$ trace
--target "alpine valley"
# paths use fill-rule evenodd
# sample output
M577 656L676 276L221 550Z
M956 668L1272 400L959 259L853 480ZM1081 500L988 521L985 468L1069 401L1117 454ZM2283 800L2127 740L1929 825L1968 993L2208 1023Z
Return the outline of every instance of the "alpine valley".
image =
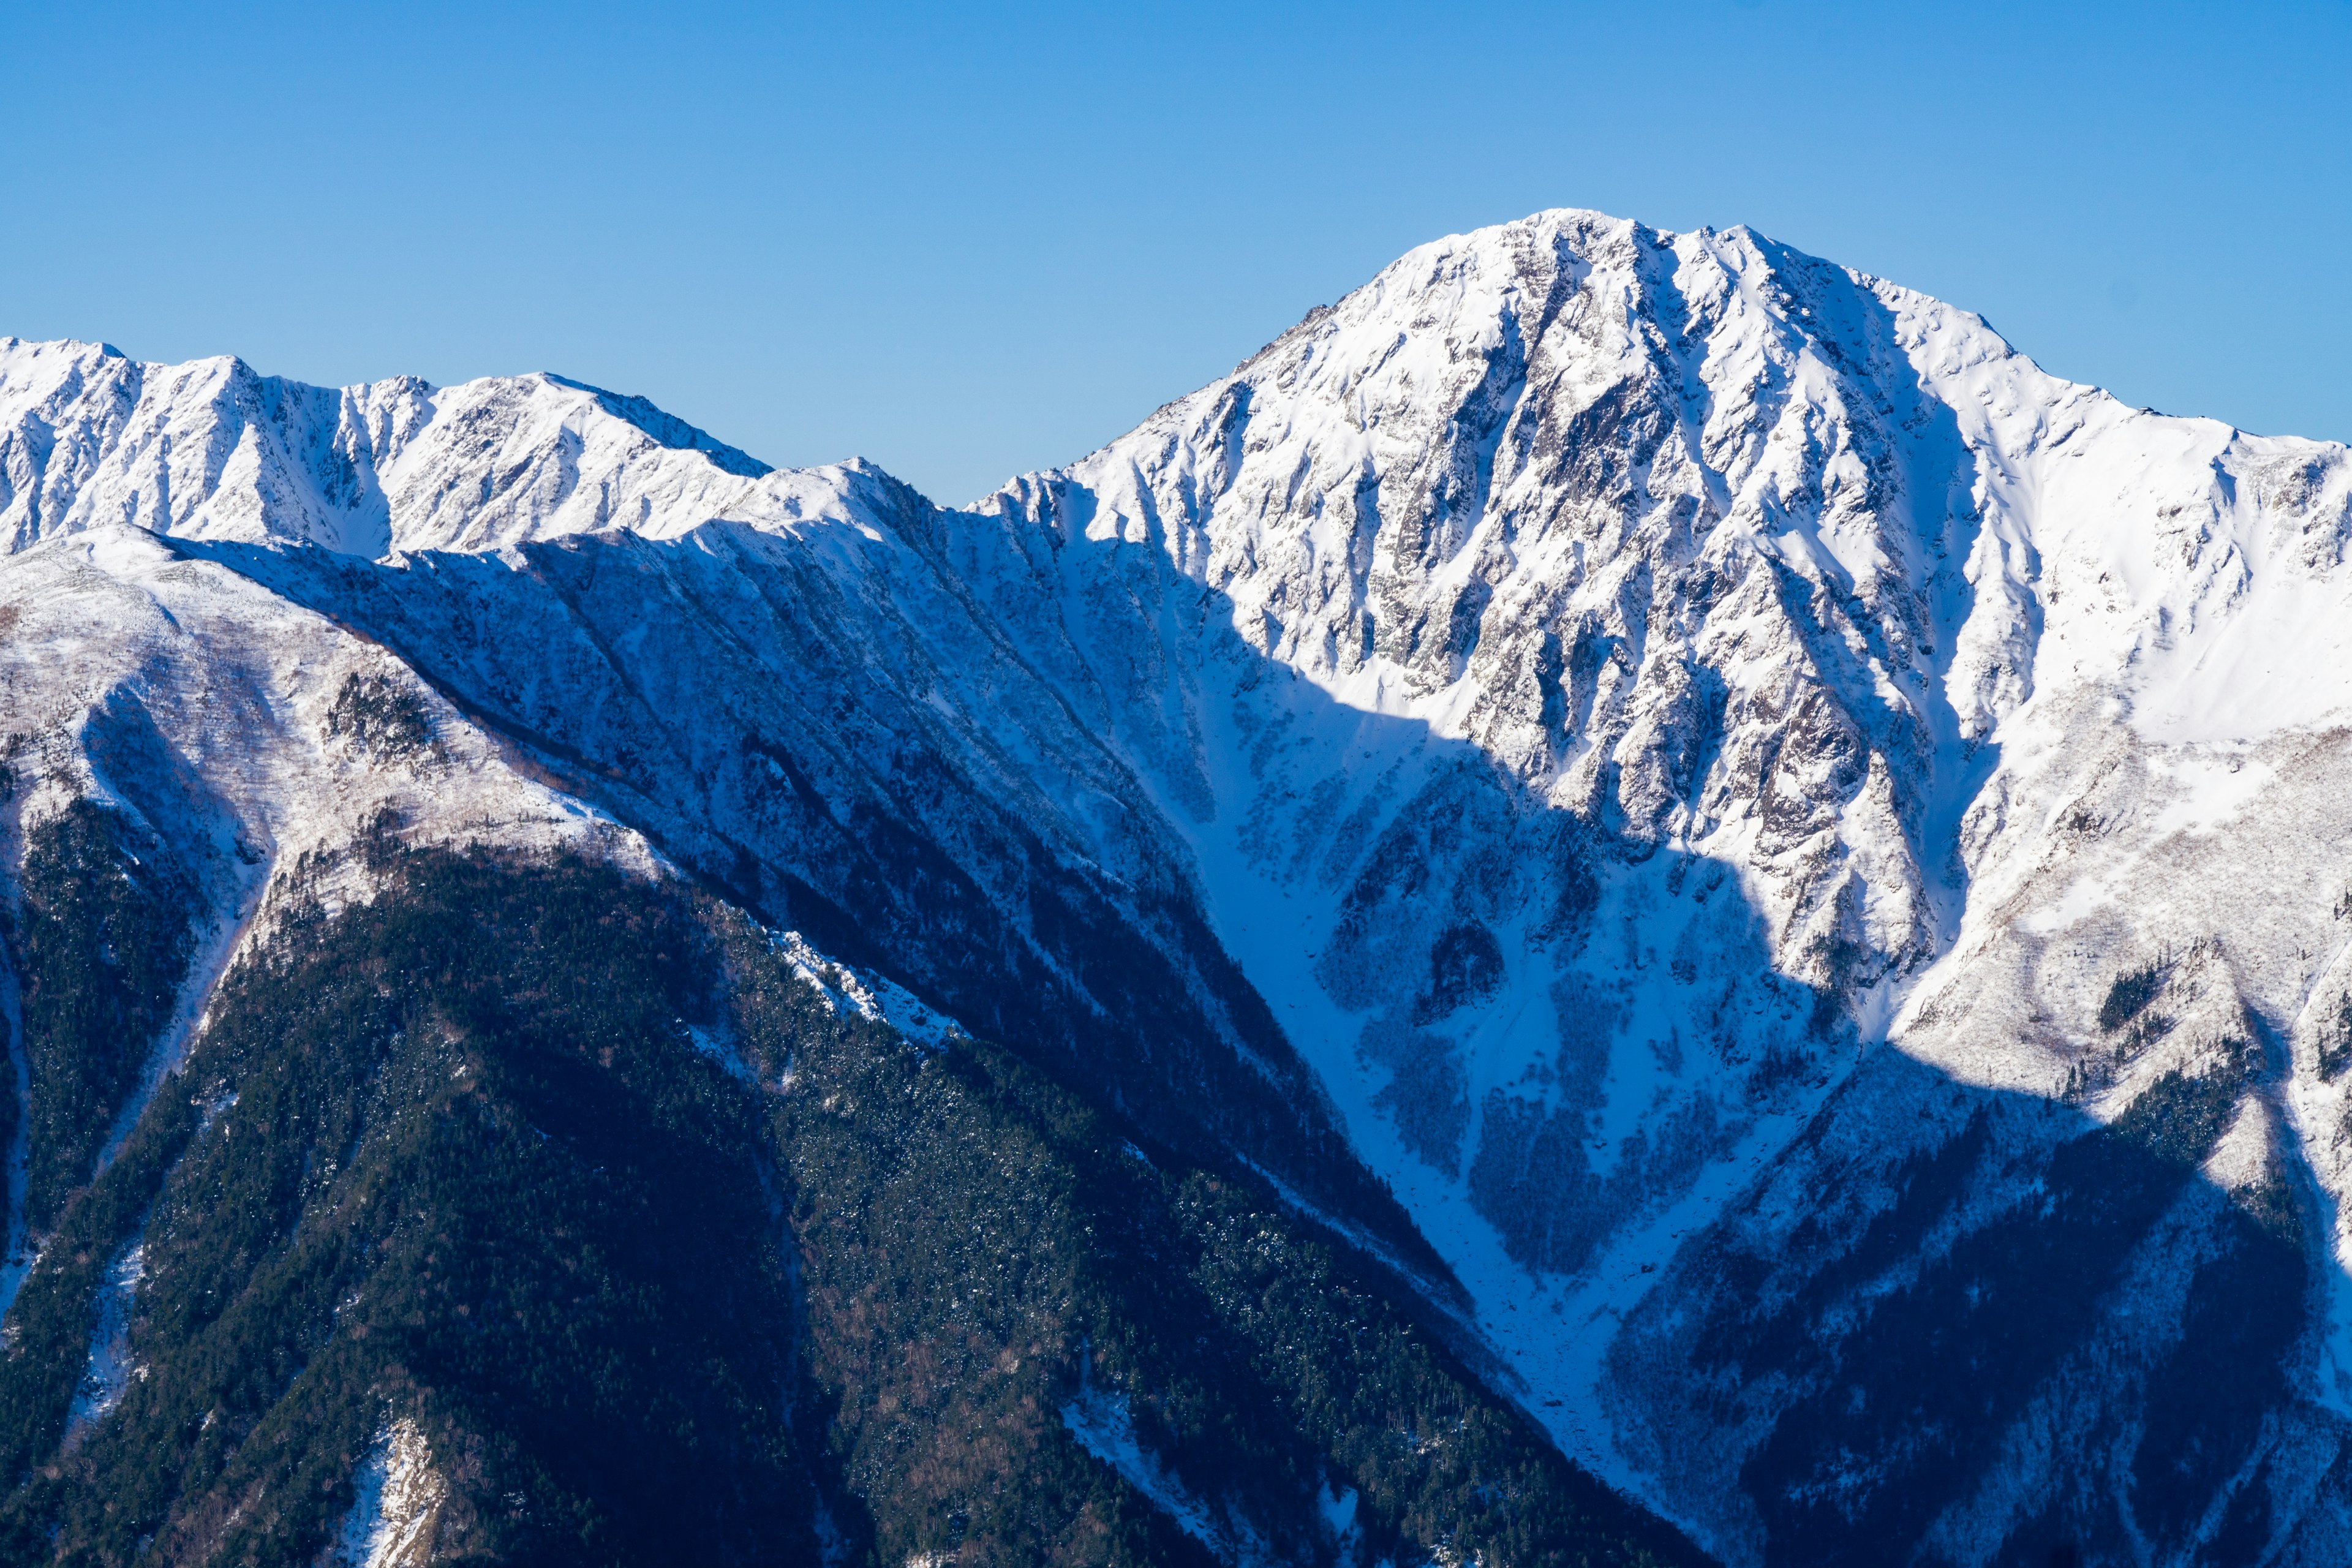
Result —
M1564 210L1426 246L1099 452L947 510L868 464L778 471L642 402L553 376L314 389L223 359L168 367L87 343L0 341L0 735L5 752L6 1253L0 1303L0 1561L12 1563L1486 1564L2344 1564L2352 1533L2352 452L2153 413L2045 374L1973 314L1735 229L1676 234Z

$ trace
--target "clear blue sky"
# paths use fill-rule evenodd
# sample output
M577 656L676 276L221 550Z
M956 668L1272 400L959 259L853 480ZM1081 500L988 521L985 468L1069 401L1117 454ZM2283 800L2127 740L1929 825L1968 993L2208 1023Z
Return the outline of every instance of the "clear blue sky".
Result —
M143 359L236 353L262 370L335 384L411 371L438 382L543 367L644 395L776 463L868 456L946 501L968 500L1013 471L1070 459L1231 365L1416 242L1553 205L1587 205L1674 228L1746 222L1788 243L1974 307L2048 368L2171 412L2206 413L2255 430L2352 437L2352 0L2233 5L1658 4L1237 5L1186 6L15 5L0 22L0 334L102 338Z

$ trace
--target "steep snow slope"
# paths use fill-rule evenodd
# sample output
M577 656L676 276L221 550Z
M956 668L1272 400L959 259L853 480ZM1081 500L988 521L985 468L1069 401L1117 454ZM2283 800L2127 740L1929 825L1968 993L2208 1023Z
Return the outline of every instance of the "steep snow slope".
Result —
M1209 1137L1370 1231L1433 1276L1444 1270L1339 1137L1326 1097L1204 922L1177 841L1130 776L1021 663L936 562L936 518L910 491L867 469L795 476L839 488L801 520L765 531L722 520L665 542L614 531L520 547L502 558L433 553L371 564L324 552L192 545L390 647L579 795L649 832L671 858L839 957L875 965L969 1028L1042 1055L1181 1148Z
M1965 1563L2074 1545L2094 1559L2332 1561L2345 1551L2352 1361L2343 1068L2352 1060L2352 857L2337 826L2352 699L2352 467L2344 449L2155 416L2045 375L1969 313L1736 231L1674 235L1570 211L1424 246L1237 369L1088 458L946 514L865 467L775 474L650 408L550 378L315 392L217 362L170 370L73 344L0 348L0 508L19 543L126 521L185 537L188 559L310 606L406 662L520 763L981 1030L1044 1049L1144 1116L1191 1117L1387 1249L1417 1247L1322 1140L1331 1115L1466 1288L1478 1328L1562 1443L1743 1561L1883 1561L1890 1541Z
M139 531L115 528L62 540L0 559L0 611L8 655L0 718L17 785L11 819L37 819L62 797L96 798L131 817L201 887L259 879L254 868L350 843L379 819L420 842L464 842L467 837L550 847L585 837L600 841L600 853L648 866L638 836L504 765L500 748L383 652L237 574L192 559ZM374 681L419 711L426 729L414 736L371 740L339 729L334 709L354 681Z

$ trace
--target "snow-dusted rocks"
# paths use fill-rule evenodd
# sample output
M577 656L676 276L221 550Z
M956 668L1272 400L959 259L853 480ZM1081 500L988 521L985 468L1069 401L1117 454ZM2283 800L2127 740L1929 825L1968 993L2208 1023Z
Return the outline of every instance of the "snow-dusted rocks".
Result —
M2352 847L2340 823L2352 776L2352 456L2150 413L2046 375L1969 313L1735 230L1676 235L1566 211L1423 247L1236 369L1083 460L944 511L866 465L776 473L642 404L546 376L321 391L257 376L236 361L152 367L89 345L0 343L0 601L17 613L0 647L30 814L75 794L117 796L184 851L230 925L292 860L381 829L531 843L585 837L682 867L968 1027L1033 1052L1154 1129L1244 1158L1460 1311L1562 1445L1738 1561L1884 1561L1888 1543L1968 1563L2074 1546L2097 1558L2339 1561L2351 1512L2352 1297L2340 1204L2352 1188ZM428 714L432 750L387 755L329 716L362 676Z
M387 1422L373 1439L355 1476L356 1499L322 1560L331 1568L421 1568L428 1562L436 1514L446 1500L446 1482L433 1467L429 1445L413 1420L404 1416Z
M16 826L44 819L73 799L95 799L130 820L210 902L243 907L306 855L337 852L370 831L394 831L422 843L500 842L550 847L576 840L650 868L638 836L509 766L499 741L466 720L387 653L235 572L183 555L146 532L118 526L90 530L0 558L0 724L14 783L9 816ZM355 698L399 707L413 716L414 733L377 734L349 721Z

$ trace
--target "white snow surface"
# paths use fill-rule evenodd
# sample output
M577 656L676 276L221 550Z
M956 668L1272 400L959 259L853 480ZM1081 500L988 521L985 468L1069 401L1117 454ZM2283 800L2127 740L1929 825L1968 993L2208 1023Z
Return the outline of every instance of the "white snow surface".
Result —
M287 869L307 851L340 852L386 810L396 834L412 842L582 844L648 871L655 862L636 835L512 767L509 752L381 649L220 565L184 559L143 531L115 526L84 531L0 558L0 605L7 657L0 676L0 725L21 784L6 812L16 832L79 798L95 798L123 813L198 870L217 915L214 943L198 963L198 976L217 976L235 936L264 894L285 889L266 868ZM351 676L380 677L408 691L428 714L436 744L415 754L389 759L327 731L327 710ZM349 864L305 885L329 901L366 894L364 879ZM201 1007L201 979L164 1045L175 1056Z
M1737 230L1674 233L1566 210L1431 244L1097 454L919 523L870 466L772 472L652 409L550 376L312 390L223 361L146 366L90 344L0 342L1 733L26 736L12 820L95 793L186 842L227 931L278 894L299 849L344 843L384 804L419 837L591 843L651 866L643 840L548 784L420 681L444 747L396 763L354 755L320 730L322 705L352 669L412 679L391 655L248 578L152 536L317 547L422 571L431 552L488 552L617 530L690 545L762 592L814 593L944 754L1021 805L1046 842L1130 880L1172 845L1222 939L1328 1095L1350 1137L1458 1275L1519 1394L1566 1449L1737 1562L1761 1557L1763 1527L1738 1479L1764 1414L1691 1432L1673 1363L1704 1236L1770 1249L1832 1208L1866 1224L1873 1174L1925 1134L1893 1067L1914 1062L1941 1081L2108 1121L2166 1071L2205 1071L2221 1038L2259 1034L2272 1065L2204 1174L2232 1194L2281 1173L2308 1197L2321 1317L2296 1387L2328 1421L2352 1413L2352 1087L2319 1067L2351 984L2352 458L2344 447L2158 415L2046 374L1971 313ZM2160 960L2174 1027L2121 1061L2095 1020L2116 974ZM1990 1561L2032 1483L1994 1474L1935 1527L1953 1561ZM958 1029L891 984L809 952L808 976L842 1004L936 1041ZM2341 1436L2318 1417L2271 1440L2282 1475ZM1116 1448L1108 1413L1065 1415Z

